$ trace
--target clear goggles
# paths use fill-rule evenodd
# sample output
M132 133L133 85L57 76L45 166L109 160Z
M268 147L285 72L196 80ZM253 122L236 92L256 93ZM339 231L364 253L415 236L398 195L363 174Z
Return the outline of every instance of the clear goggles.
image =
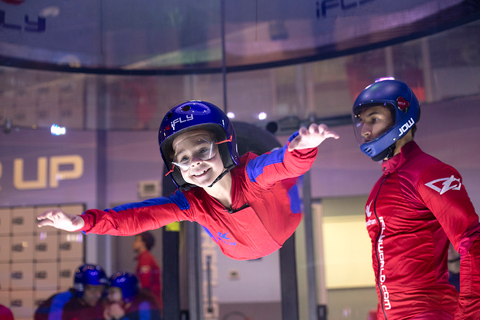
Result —
M191 166L193 161L206 161L210 160L216 156L218 152L218 145L223 143L232 141L232 136L228 139L223 141L218 142L208 141L207 139L201 138L197 140L188 142L187 145L182 146L182 151L174 154L172 162L173 166L170 171L166 173L166 175L170 174L176 166L182 171L187 171ZM178 146L175 147L178 149Z
M190 150L181 152L180 154L175 154L172 163L183 171L187 171L190 167L193 161L197 160L206 161L211 159L217 155L218 149L214 142L208 141L204 139L199 139L197 142Z

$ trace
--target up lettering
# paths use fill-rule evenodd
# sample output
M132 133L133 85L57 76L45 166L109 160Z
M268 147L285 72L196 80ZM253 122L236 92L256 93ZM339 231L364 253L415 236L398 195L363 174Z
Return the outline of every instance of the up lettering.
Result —
M59 184L59 181L63 180L80 178L83 174L84 169L83 158L78 155L68 155L66 156L51 156L48 162L46 157L39 157L37 160L37 176L35 180L25 181L24 178L24 160L20 158L14 159L14 172L13 183L15 188L19 190L43 189L47 188L47 166L49 161L49 169L50 173L49 178L49 188L58 188Z

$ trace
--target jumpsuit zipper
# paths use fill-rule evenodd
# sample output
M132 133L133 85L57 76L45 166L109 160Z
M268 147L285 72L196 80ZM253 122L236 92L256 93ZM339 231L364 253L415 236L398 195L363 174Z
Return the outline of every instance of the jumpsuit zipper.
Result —
M375 242L375 253L377 261L377 276L376 280L380 295L381 299L381 304L383 315L384 313L385 320L387 320L387 317L386 312L384 308L384 298L380 283L380 274L381 270L380 265L380 261L378 251L378 242L381 234L382 226L381 227L380 222L376 209L376 203L382 186L386 179L386 176L382 181L380 185L376 196L374 200L374 204L373 207L378 227L379 225L379 231L377 234Z

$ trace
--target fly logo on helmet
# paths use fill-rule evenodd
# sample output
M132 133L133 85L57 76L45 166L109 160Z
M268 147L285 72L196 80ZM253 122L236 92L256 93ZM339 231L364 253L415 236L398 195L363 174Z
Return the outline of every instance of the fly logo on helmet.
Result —
M201 129L206 130L212 133L216 142L225 169L224 173L217 178L214 183L220 179L225 174L239 164L239 157L235 132L232 124L226 114L220 108L208 102L195 100L185 102L172 108L163 119L159 129L158 139L161 154L167 169L177 187L181 189L187 189L193 186L185 182L178 167L173 164L172 154L173 152L172 144L174 139L179 135L192 130Z
M190 115L186 115L186 119L182 119L181 117L177 118L171 122L171 127L174 131L175 129L175 124L178 123L182 123L193 120L194 119L194 115L192 114Z

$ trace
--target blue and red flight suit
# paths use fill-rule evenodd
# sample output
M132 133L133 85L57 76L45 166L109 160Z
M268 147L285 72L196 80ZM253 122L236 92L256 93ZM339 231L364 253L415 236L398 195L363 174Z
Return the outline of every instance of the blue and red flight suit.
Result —
M318 148L288 151L288 142L284 147L259 156L249 152L241 157L240 164L231 170L232 182L232 208L226 208L218 201L210 196L201 188L195 187L187 191L177 191L168 197L156 198L137 203L126 204L105 211L94 209L85 211L82 217L86 223L81 230L87 233L119 235L135 235L147 230L156 229L175 221L190 221L200 223L226 256L237 260L256 259L270 254L279 249L293 233L302 219L301 206L296 185L296 178L308 171L314 162L318 152ZM290 136L290 142L298 133Z

